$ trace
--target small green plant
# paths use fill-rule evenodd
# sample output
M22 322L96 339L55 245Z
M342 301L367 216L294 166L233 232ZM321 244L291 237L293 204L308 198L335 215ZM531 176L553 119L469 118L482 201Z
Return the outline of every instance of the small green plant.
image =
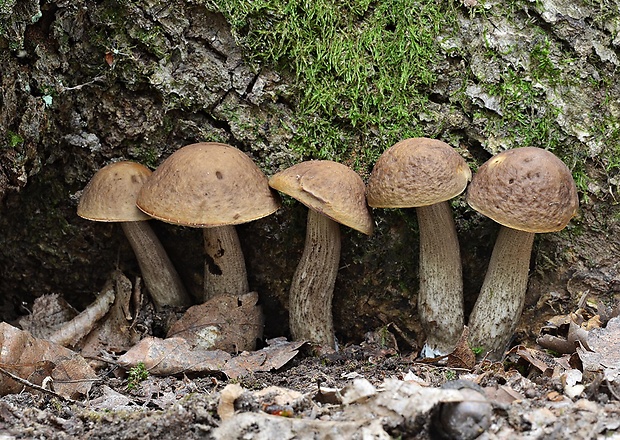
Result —
M455 371L450 369L445 371L445 377L447 381L457 380L457 375Z
M24 138L18 134L11 131L9 131L8 134L8 143L10 147L10 148L14 148L19 145L20 145L24 142Z
M139 361L138 364L130 369L128 376L127 390L131 390L136 389L138 385L149 377L149 373L144 363Z
M476 346L478 347L473 347L471 348L473 353L477 356L482 354L484 352L484 348L480 346Z

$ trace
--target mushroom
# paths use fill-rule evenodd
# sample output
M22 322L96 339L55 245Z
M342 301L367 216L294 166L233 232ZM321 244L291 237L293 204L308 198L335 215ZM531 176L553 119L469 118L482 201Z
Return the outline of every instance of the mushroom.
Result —
M267 178L254 162L245 154L236 148L222 143L206 142L184 146L168 157L155 171L140 191L136 206L149 215L164 222L191 227L203 228L204 246L205 250L204 293L205 301L221 294L242 295L249 292L245 261L235 226L270 215L278 209L280 204L278 195L269 188Z
M138 163L127 161L122 161L107 165L98 171L83 190L77 210L79 216L88 220L106 222L119 222L135 254L146 286L156 307L160 309L164 306L178 306L182 307L190 305L191 301L178 274L161 243L146 220L152 219L136 207L136 197L141 187L151 174L149 169Z
M399 142L384 152L375 164L368 182L367 197L369 206L376 208L416 208L420 240L418 311L422 327L427 337L422 353L425 358L449 353L454 349L463 330L463 285L459 244L449 200L463 192L472 175L465 160L450 146L442 141L425 138L411 138Z
M270 186L296 199L308 207L306 238L303 252L293 277L290 290L289 303L290 330L294 340L308 340L327 347L335 348L335 340L332 315L331 311L333 294L340 259L341 243L339 223L343 224L368 235L372 234L373 222L367 207L365 197L365 186L361 178L357 173L346 166L332 161L321 160L302 162L276 174L268 181Z
M511 339L524 306L531 252L535 233L554 232L563 229L577 212L578 206L577 190L570 171L564 163L549 151L533 147L522 147L497 154L482 165L474 176L468 190L466 200L472 208L501 225L481 290L469 319L471 347L482 347L492 359L501 356Z

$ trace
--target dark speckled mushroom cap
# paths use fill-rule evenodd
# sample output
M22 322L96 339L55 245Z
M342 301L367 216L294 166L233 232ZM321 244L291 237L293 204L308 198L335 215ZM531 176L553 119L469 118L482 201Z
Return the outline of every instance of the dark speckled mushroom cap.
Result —
M465 160L450 146L442 141L426 138L411 138L399 142L386 150L376 162L368 182L367 197L369 206L377 208L405 208L427 206L448 200L463 192L471 178L471 172Z
M94 221L113 222L143 221L151 219L136 207L136 198L145 181L150 177L151 171L146 167L138 163L127 161L123 161L107 165L99 170L83 190L78 206L77 211L78 216Z
M548 151L533 147L523 147L502 152L491 158L479 168L468 188L467 201L470 206L484 215L505 226L515 229L534 233L553 232L563 229L577 212L578 206L578 197L576 187L570 171L560 159Z
M211 227L240 224L261 218L271 214L280 207L279 196L269 188L267 178L251 159L241 151L226 144L207 142L188 145L174 152L156 169L140 191L137 202L138 207L147 214L159 220L169 223L193 227Z
M357 173L345 165L336 162L323 160L301 162L272 176L268 183L271 187L293 197L308 207L338 222L368 235L372 235L373 227L373 220L366 204L364 183Z

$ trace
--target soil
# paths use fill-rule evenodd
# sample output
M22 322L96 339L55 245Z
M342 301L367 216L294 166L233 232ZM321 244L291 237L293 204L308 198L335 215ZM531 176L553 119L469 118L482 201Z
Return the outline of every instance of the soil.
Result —
M234 400L235 417L250 412L260 415L268 413L301 420L315 419L327 427L330 420L336 420L344 405L329 398L334 389L341 389L357 378L364 378L379 389L387 378L416 382L427 388L438 388L458 380L470 382L484 391L493 406L490 423L478 438L487 439L520 438L534 439L589 438L618 438L620 407L617 391L599 375L593 374L583 380L585 387L578 397L568 397L569 387L548 371L544 374L518 356L510 354L501 362L480 361L472 369L452 368L436 364L425 364L391 348L377 344L370 336L362 345L350 345L335 353L318 355L308 348L278 371L257 374L231 381L222 376L202 377L149 377L129 390L127 378L119 368L109 368L81 402L68 402L48 394L34 394L26 389L20 394L8 395L0 399L0 439L34 438L47 439L141 439L148 438L169 439L218 438L217 429L222 422L217 413L222 390L231 383L241 385L246 392ZM443 403L418 417L416 423L397 423L386 419L382 425L391 438L413 439L436 438L476 438L464 430L442 436L438 413ZM257 396L256 392L269 386L275 386L298 391L305 397L286 407L275 405ZM244 429L237 438L250 439L268 438L255 423L253 429ZM290 438L332 438L327 429L319 437L309 431Z

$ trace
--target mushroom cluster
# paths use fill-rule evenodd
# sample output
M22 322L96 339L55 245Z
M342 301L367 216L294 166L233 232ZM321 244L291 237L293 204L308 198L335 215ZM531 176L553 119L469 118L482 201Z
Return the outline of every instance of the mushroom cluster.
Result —
M502 225L495 244L481 290L468 321L470 346L482 348L489 358L498 358L510 342L524 305L534 234L559 231L567 225L578 209L577 191L569 168L553 154L540 148L524 147L499 153L483 164L473 176L466 162L456 150L442 141L426 138L414 138L401 141L386 150L376 162L366 185L357 173L343 164L326 160L301 162L268 178L245 153L229 145L212 142L195 143L181 148L168 157L153 173L144 166L131 162L120 162L109 165L97 172L84 190L78 208L78 215L95 221L120 222L135 253L147 287L157 307L190 305L190 299L170 259L145 220L152 218L177 225L202 228L205 248L204 301L223 294L243 295L249 292L246 267L235 226L270 215L280 207L279 191L299 201L308 208L305 246L292 280L289 295L290 332L295 340L308 340L326 347L337 348L331 309L341 250L340 223L369 236L374 231L370 208L416 208L420 244L418 309L420 322L426 336L422 357L435 357L452 352L463 333L465 324L461 260L458 237L449 201L467 189L466 200L472 208Z

